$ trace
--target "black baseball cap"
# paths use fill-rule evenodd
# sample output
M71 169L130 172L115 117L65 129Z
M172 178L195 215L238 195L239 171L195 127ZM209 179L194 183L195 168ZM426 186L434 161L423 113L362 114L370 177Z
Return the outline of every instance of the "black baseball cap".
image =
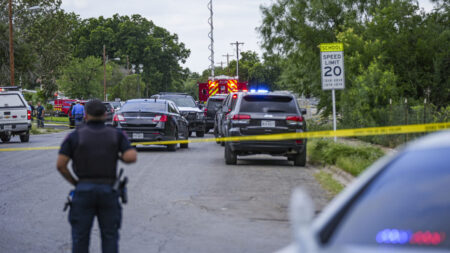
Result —
M106 111L106 107L104 105L101 101L97 99L93 99L86 103L85 107L86 111L87 114L96 117L102 116L104 115Z

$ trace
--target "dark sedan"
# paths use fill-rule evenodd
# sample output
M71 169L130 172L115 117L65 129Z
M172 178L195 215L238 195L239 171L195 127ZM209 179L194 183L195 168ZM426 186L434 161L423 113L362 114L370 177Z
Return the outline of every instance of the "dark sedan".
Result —
M128 100L114 116L113 123L114 126L121 129L126 132L131 142L150 142L154 141L187 140L188 138L188 122L180 113L176 105L172 101L156 99L134 99L132 100ZM166 145L169 151L176 151L177 144ZM179 145L182 148L188 148L187 142Z

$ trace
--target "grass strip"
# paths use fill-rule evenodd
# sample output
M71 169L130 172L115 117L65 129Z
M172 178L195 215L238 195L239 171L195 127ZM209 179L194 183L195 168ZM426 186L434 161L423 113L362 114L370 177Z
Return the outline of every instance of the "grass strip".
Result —
M320 183L322 187L330 193L330 197L333 197L339 193L344 189L344 186L333 178L331 174L323 171L320 171L316 173L315 172L314 176L319 183Z
M357 176L363 172L367 167L384 155L384 152L378 147L367 145L354 146L341 143L336 143L332 140L328 139L310 139L308 142L308 147L309 161L314 164L321 164L334 165L355 176Z
M45 117L45 121L61 122L68 123L69 123L69 121L68 117L58 117L48 116L50 117Z
M62 129L48 128L37 128L37 125L35 124L33 124L31 130L30 129L30 134L33 135L45 134L61 132L66 130L68 129Z

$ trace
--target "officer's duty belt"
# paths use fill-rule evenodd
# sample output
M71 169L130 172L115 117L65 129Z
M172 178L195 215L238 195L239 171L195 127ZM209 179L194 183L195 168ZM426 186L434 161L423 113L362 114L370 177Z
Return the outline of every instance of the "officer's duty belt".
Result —
M102 184L106 184L113 185L116 179L112 178L91 178L87 179L79 179L78 182L81 183L87 183Z

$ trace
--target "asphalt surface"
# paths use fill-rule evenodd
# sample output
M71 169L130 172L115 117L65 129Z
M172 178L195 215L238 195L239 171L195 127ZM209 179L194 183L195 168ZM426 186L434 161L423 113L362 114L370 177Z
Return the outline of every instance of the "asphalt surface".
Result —
M123 218L120 243L121 252L272 252L288 244L292 237L287 215L290 193L296 186L302 186L311 194L319 211L328 202L327 194L314 179L311 167L301 168L295 167L284 158L273 158L269 156L245 157L238 161L238 166L228 166L224 164L223 147L213 143L190 144L189 149L179 149L175 152L169 152L159 147L139 148L138 163L129 166L121 164L130 180L129 187L129 204L123 206ZM70 226L67 220L67 212L62 212L63 205L71 186L62 179L55 167L57 149L43 151L24 151L0 152L0 252L71 252ZM49 146L57 146L62 142L68 131L60 133L30 136L30 143L20 143L19 137L13 137L10 144L0 143L0 148ZM91 252L101 252L98 227L95 223L91 238Z

